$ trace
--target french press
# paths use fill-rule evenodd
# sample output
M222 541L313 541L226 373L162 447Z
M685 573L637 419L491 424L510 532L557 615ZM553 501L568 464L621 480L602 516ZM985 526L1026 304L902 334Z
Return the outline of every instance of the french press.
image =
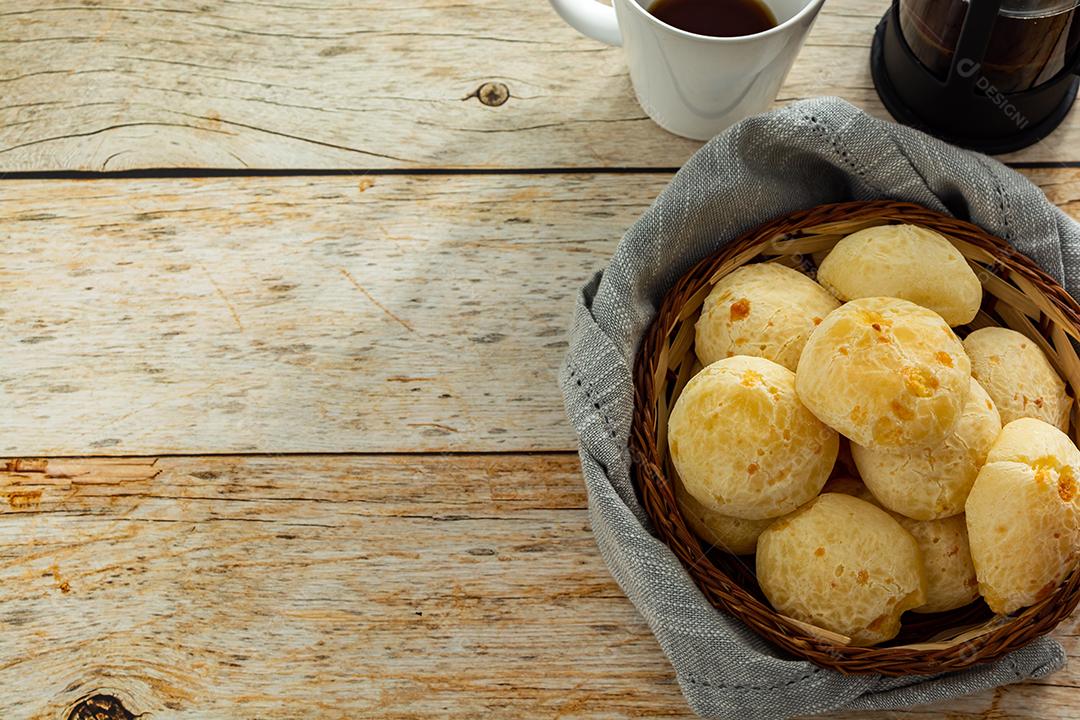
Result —
M1080 76L1080 0L895 0L875 32L871 61L873 79L880 98L896 119L963 146L989 153L1011 152L1043 139L1062 121L1076 97Z

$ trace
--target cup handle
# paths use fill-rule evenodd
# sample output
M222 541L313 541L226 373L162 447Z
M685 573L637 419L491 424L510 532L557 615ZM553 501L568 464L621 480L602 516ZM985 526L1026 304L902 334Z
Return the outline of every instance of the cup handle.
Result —
M586 36L612 46L621 46L622 40L616 18L614 7L603 4L594 0L550 0L550 4L564 21L581 33Z

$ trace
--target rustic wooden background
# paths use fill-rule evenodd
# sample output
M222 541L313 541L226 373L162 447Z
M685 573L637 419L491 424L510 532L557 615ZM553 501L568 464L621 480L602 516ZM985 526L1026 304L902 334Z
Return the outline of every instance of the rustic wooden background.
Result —
M666 660L640 618L607 573L589 534L583 488L555 380L574 291L608 257L619 237L698 145L659 131L634 102L620 52L579 37L538 0L339 2L332 0L25 1L0 9L0 454L0 600L0 719L145 718L684 717L688 714ZM830 0L778 102L833 93L883 116L866 67L871 32L887 1ZM924 708L845 718L1063 719L1080 717L1080 670L1075 665L1051 678ZM1051 139L1008 158L1070 214L1080 217L1080 116L1075 113ZM1074 657L1080 652L1076 620L1056 632Z

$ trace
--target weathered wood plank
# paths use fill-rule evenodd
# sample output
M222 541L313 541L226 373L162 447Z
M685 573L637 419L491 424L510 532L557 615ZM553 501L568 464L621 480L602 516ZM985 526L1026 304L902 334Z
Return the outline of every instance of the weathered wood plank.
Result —
M642 717L689 717L667 662L646 627L605 570L588 528L584 493L574 455L513 456L241 457L19 461L0 464L0 625L6 638L0 656L0 718L58 720L81 699L102 693L119 699L129 711L178 720L189 718ZM865 718L970 718L1062 720L1073 717L1080 684L1075 667L1040 685L1019 686L906 713L847 716ZM1075 621L1060 636L1077 653Z
M555 382L574 294L591 273L602 267L621 234L668 181L665 174L474 177L272 178L177 180L24 181L0 184L0 314L3 318L0 423L0 452L23 455L140 454L248 452L565 450L574 447ZM1041 169L1028 172L1065 210L1080 217L1080 170Z
M0 170L114 170L153 167L321 168L678 166L699 146L667 134L649 121L634 100L621 52L578 36L542 2L497 1L478 3L420 0L404 3L344 3L333 0L265 3L242 0L207 0L196 5L177 0L64 3L30 0L0 16ZM869 76L868 59L872 30L888 4L885 0L830 0L780 95L780 102L821 95L839 95L885 118ZM1036 147L1012 157L1030 160L1080 160L1080 115L1074 112L1061 130ZM506 86L510 98L497 107L481 103L478 91L487 82Z
M42 467L0 472L0 623L5 639L0 661L0 718L58 718L80 698L99 693L117 696L132 713L172 718L295 718L541 716L608 717L681 713L679 694L663 655L602 564L589 531L574 456L214 458L139 460L117 463L52 460Z
M0 184L0 308L5 328L0 349L6 359L0 372L0 451L15 454L146 454L186 452L401 451L571 449L574 440L564 418L556 377L574 293L609 254L621 232L664 186L666 175L620 179L571 176L310 178L89 181L37 181Z

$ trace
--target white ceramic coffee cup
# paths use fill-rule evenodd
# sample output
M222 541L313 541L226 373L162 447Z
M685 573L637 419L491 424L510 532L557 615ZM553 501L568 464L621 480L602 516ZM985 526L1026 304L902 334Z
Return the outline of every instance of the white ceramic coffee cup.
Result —
M611 7L593 0L549 0L563 20L585 35L610 45L623 45L637 99L649 116L662 127L674 134L705 141L744 117L766 110L775 98L825 0L764 0L777 18L778 26L757 34L734 37L713 37L690 33L664 23L647 11L653 0L614 0Z

